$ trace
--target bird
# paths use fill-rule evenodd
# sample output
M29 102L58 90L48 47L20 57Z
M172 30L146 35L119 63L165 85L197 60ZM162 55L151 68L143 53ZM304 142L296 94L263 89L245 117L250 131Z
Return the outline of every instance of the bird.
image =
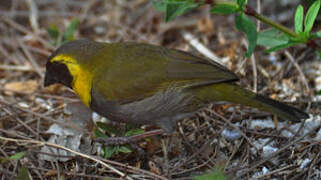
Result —
M129 42L106 43L84 39L70 41L62 45L50 55L46 64L46 69L44 81L44 86L59 83L72 89L86 106L97 113L112 121L137 125L155 125L168 133L175 132L177 121L190 117L210 102L225 101L252 107L274 114L287 121L299 122L310 117L304 111L246 89L237 84L238 76L224 66L209 59L183 51L145 43Z

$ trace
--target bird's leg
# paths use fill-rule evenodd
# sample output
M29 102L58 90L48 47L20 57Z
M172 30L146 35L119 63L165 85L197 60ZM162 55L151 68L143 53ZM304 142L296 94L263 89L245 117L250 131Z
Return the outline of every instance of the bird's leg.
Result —
M95 139L96 142L99 142L105 145L121 145L133 143L140 141L141 139L145 139L145 138L157 135L163 134L165 132L161 129L155 129L157 130L153 130L142 133L137 135L121 137L117 137L103 138L100 137Z

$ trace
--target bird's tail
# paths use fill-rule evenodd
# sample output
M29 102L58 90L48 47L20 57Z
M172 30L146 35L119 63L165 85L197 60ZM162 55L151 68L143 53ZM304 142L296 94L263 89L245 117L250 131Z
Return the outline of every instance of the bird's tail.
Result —
M275 114L284 120L288 120L300 123L301 119L305 119L310 118L308 114L296 108L290 106L278 101L269 98L255 93L246 89L242 88L236 84L228 83L219 83L221 84L216 84L200 87L195 88L196 93L195 93L198 98L202 100L221 101L228 101L233 103L240 104L257 108L261 110L269 112Z

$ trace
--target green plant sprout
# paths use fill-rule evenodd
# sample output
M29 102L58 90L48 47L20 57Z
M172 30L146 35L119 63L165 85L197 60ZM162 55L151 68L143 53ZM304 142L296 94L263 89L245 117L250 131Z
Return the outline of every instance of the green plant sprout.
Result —
M125 131L120 131L115 128L112 127L105 124L106 123L97 122L97 128L94 129L94 134L96 138L107 138L111 136L107 135L108 134L114 134L118 136L131 136L143 133L145 131L142 129L138 128L134 128L126 124ZM132 149L127 145L107 145L109 146L104 146L102 150L102 156L107 159L111 157L120 153L131 153L132 151Z
M228 178L225 174L224 176L223 170L218 168L219 169L216 169L212 172L206 173L202 175L196 176L192 179L197 180L227 180Z
M58 26L52 25L47 29L47 32L52 39L53 39L53 45L55 46L59 45L58 44L61 37L61 44L66 43L64 42L70 41L75 39L75 32L76 32L78 27L79 21L78 19L73 19L67 26L65 31L60 33L57 27Z

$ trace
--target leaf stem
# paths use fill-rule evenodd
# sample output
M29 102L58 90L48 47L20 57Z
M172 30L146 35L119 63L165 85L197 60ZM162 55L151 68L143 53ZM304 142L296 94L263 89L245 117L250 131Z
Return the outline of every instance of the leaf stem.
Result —
M297 38L299 37L299 35L295 33L295 32L288 28L276 22L275 22L268 18L258 13L252 8L250 6L246 5L244 8L244 13L250 16L254 17L262 22L272 26L273 27L279 30L292 37Z

